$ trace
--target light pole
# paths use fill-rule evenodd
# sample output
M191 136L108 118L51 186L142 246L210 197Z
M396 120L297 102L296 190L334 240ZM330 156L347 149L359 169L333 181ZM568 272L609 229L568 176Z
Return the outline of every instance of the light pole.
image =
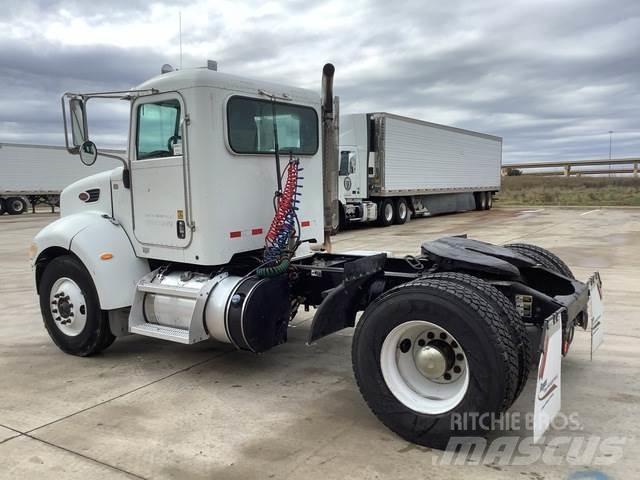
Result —
M611 162L612 156L612 137L613 131L611 130L609 130L609 159ZM610 162L609 166L609 172L610 170L609 176L613 175L611 173L612 166Z

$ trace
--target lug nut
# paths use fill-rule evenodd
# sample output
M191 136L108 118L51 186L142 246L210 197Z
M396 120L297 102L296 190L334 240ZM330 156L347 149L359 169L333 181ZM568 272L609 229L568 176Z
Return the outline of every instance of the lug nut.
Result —
M432 339L435 337L434 333L432 332L428 332L427 334L427 338Z
M421 347L425 346L426 343L424 339L419 339L417 343Z
M451 347L455 349L456 348L458 348L458 345L456 341L452 341L451 343Z
M458 353L456 356L456 360L458 361L462 361L464 358L462 354Z
M446 380L450 380L451 379L451 375L449 373L445 373L444 375L444 379Z
M456 365L453 369L454 373L459 374L461 372L461 368L460 367Z
M447 334L443 332L441 333L440 334L440 338L444 340L445 339L447 338Z

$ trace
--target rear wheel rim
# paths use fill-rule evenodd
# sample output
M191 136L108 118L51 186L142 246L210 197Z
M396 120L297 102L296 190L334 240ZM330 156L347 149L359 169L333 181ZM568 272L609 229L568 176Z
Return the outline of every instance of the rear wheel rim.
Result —
M23 203L19 200L15 200L11 202L11 207L13 211L19 212L23 210Z
M444 328L433 323L421 320L412 320L396 326L385 338L380 353L380 364L383 377L387 386L396 399L408 408L416 412L433 415L441 414L452 410L464 399L469 387L469 366L465 352L453 336Z
M402 220L406 218L407 212L407 207L405 203L404 202L400 202L398 205L398 215L400 220Z
M56 327L64 334L68 336L77 336L84 330L87 320L87 311L86 300L84 294L76 282L67 277L61 277L55 281L50 291L49 301L50 311Z
M386 221L389 222L393 219L393 207L390 203L386 203L384 209L384 216Z

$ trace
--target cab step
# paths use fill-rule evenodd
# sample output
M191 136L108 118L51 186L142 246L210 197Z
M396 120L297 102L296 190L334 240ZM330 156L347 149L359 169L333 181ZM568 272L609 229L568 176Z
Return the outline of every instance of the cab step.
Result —
M142 324L134 325L130 326L130 332L133 333L156 338L186 344L195 343L190 340L189 330L148 323L144 323Z

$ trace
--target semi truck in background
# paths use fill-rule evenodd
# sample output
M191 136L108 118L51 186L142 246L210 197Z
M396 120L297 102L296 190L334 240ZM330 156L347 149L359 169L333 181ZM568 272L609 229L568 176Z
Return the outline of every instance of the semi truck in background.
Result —
M64 188L89 174L93 174L113 169L120 164L117 160L107 159L98 165L87 168L77 161L74 155L70 154L65 147L28 144L0 143L0 214L18 215L27 211L29 204L34 210L36 205L40 203L49 205L52 209L59 205L60 194ZM96 202L99 192L87 192L87 203ZM111 153L125 154L124 150L110 150Z
M405 223L411 215L438 214L472 210L486 210L492 207L492 195L500 189L502 146L502 139L499 137L386 113L364 113L340 116L339 194L341 227L349 223L374 221L381 226Z

